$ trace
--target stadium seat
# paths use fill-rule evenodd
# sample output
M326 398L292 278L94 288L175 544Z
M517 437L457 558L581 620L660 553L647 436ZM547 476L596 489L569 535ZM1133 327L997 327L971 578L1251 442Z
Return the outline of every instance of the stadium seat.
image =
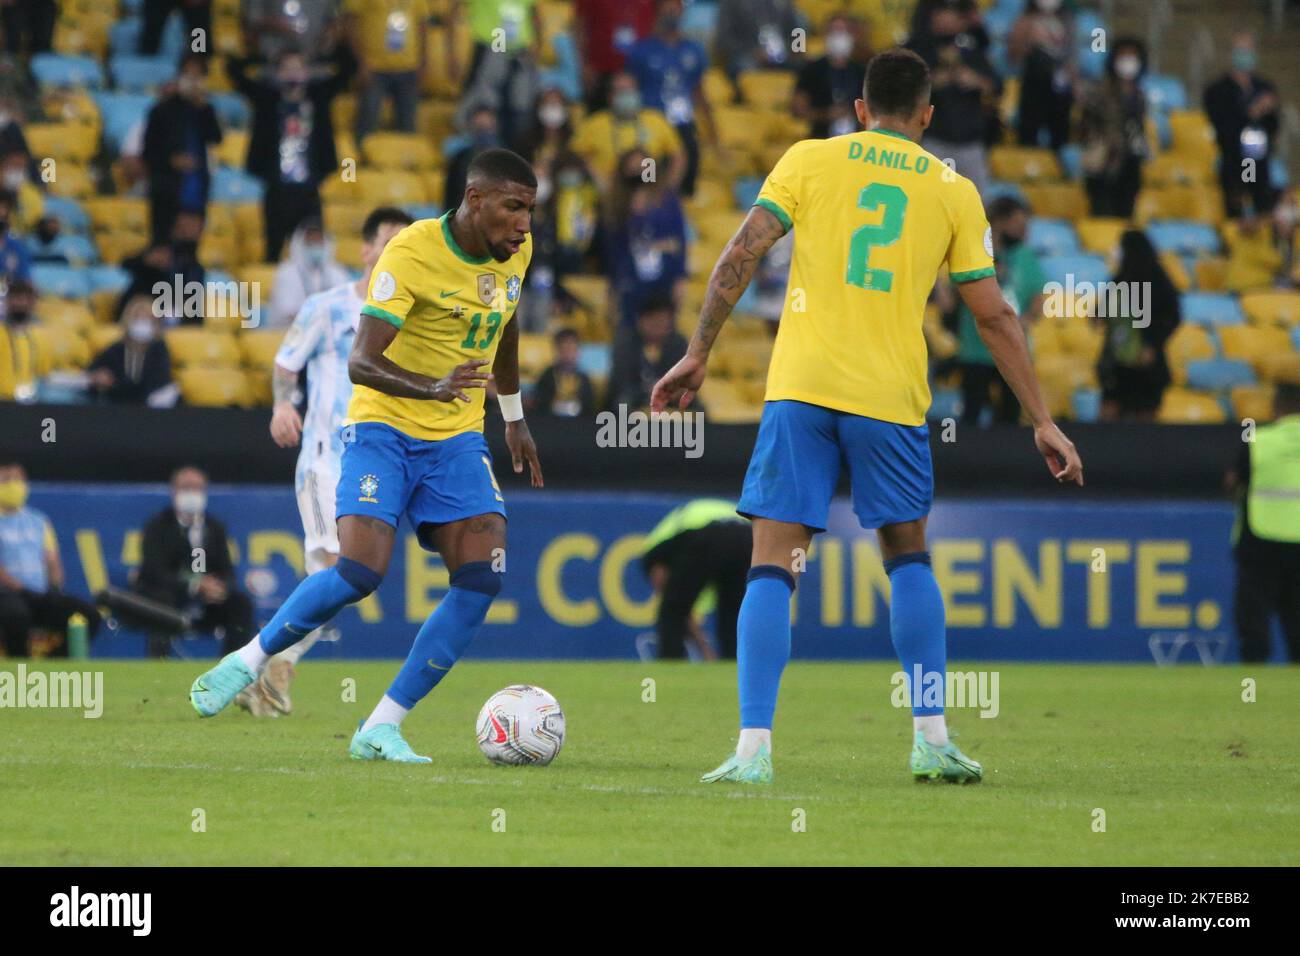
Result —
M58 165L55 178L48 184L53 197L71 200L80 200L87 199L97 194L98 186L94 175L90 168L65 162Z
M1252 323L1263 324L1277 324L1291 326L1300 323L1300 291L1261 291L1244 293L1241 297L1241 306L1247 317Z
M244 372L237 368L213 368L195 367L182 369L177 372L176 379L184 402L191 405L217 407L253 407L253 391Z
M31 332L38 349L42 366L51 370L69 370L82 369L90 362L91 356L87 342L75 329L62 325L36 324L31 327Z
M534 380L551 364L553 357L553 349L549 336L533 333L521 333L519 339L519 362L521 373L530 380Z
M996 146L989 150L988 157L990 173L998 179L1022 183L1059 180L1063 177L1060 165L1055 155L1049 149L1015 146Z
M43 215L56 217L61 225L61 230L65 233L74 233L80 235L87 235L90 231L90 218L80 204L74 199L57 196L46 196L44 202Z
M48 248L48 254L62 255L70 266L81 268L91 265L98 261L99 256L97 248L92 240L85 236L70 232L66 234L60 234Z
M124 329L117 323L91 325L86 336L91 353L92 359L100 354L104 350L122 338Z
M1072 223L1068 220L1036 217L1029 224L1027 240L1034 252L1041 256L1065 256L1077 254L1081 251L1078 238Z
M1183 388L1171 387L1165 391L1157 416L1158 421L1164 423L1193 424L1216 424L1223 423L1227 417L1223 406L1213 396Z
M211 198L213 202L232 203L242 203L261 202L265 189L263 181L241 169L234 169L227 167L219 167L212 171L211 188Z
M1213 155L1218 151L1213 128L1204 112L1198 110L1172 110L1169 114L1172 141L1171 150L1176 153L1197 155L1206 154Z
M247 157L250 134L244 130L233 129L228 131L224 131L221 143L213 149L213 154L219 164L235 169L244 168Z
M164 335L174 366L181 367L198 366L221 367L232 367L240 365L240 352L233 335L210 331L203 328L184 327L167 330Z
M40 87L79 87L98 90L104 86L104 79L102 67L96 60L81 56L70 56L53 53L39 53L32 56L30 68Z
M1267 382L1278 383L1286 383L1300 385L1300 353L1293 352L1279 353L1264 356L1259 361L1259 370L1261 379Z
M238 94L232 92L212 94L209 99L217 115L223 130L230 128L246 128L251 120L251 109L246 100Z
M39 298L35 308L35 315L41 322L53 326L60 326L72 329L84 336L95 324L95 317L83 301L65 299L52 296Z
M1177 327L1165 344L1166 356L1174 381L1180 384L1185 384L1187 379L1186 367L1189 362L1217 358L1218 351L1214 340L1204 327L1183 322Z
M719 141L724 148L748 153L756 151L768 138L768 119L760 110L747 106L720 106L714 110L714 121L717 128Z
M1180 300L1182 321L1210 327L1242 324L1245 320L1241 305L1235 296L1225 294L1199 293L1185 293Z
M1142 225L1158 219L1176 219L1197 221L1216 226L1224 222L1225 216L1221 191L1200 186L1170 186L1161 188L1143 188L1137 198L1134 219Z
M236 271L236 277L241 282L248 283L250 287L256 289L260 301L267 304L271 298L276 269L275 265L257 263L259 264L245 264Z
M1217 331L1224 358L1244 360L1258 370L1261 362L1266 356L1289 353L1290 349L1289 335L1285 329L1275 326L1238 325L1225 327Z
M1209 154L1161 153L1151 158L1144 166L1142 172L1142 183L1150 187L1183 186L1204 186L1212 183L1215 175L1214 156Z
M1057 327L1057 336L1064 353L1089 363L1095 362L1099 356L1105 339L1103 327L1088 319L1078 317L1054 323Z
M1065 285L1068 276L1073 276L1073 281L1076 287L1083 282L1101 283L1110 280L1110 271L1102 257L1094 255L1079 254L1066 256L1051 256L1043 258L1041 265L1047 281L1058 281Z
M367 136L362 145L362 156L367 164L379 169L386 169L427 171L437 168L441 162L441 156L427 137L416 133L386 132L374 132Z
M1188 106L1188 96L1182 80L1174 76L1168 75L1148 74L1142 78L1141 85L1149 106L1153 110L1166 113L1186 110Z
M998 198L1005 196L1014 198L1022 202L1026 202L1023 190L1018 183L1000 180L990 180L984 191L983 196L986 205Z
M284 338L284 331L279 329L246 331L236 337L244 365L247 369L262 370L271 370L274 364L275 356Z
M93 158L98 150L98 131L95 127L79 123L62 122L58 123L32 123L23 128L32 155L41 159L48 157L55 159L60 165L67 162L82 166Z
M1162 252L1175 252L1181 254L1212 255L1219 251L1219 236L1213 227L1203 223L1174 220L1157 220L1149 223L1146 228L1147 235L1158 250Z
M95 94L94 98L99 107L103 125L103 135L106 146L113 155L117 155L120 151L122 143L135 125L145 120L154 100L149 95L118 92L102 92Z
M85 271L71 266L42 263L38 263L32 266L32 278L33 284L40 295L52 295L72 299L86 298L90 292L90 285Z
M359 196L361 201L376 205L384 204L397 205L429 201L435 197L428 196L426 182L420 176L409 172L369 170L365 169L358 172L353 197Z
M1158 259L1178 292L1185 293L1191 289L1191 278L1194 272L1188 269L1187 265L1183 258L1175 252L1158 252ZM1189 258L1189 261L1195 261Z
M788 113L797 74L788 70L752 70L739 73L737 82L743 102L755 108L780 111L783 115Z
M110 29L110 48L114 55L132 55L138 53L139 41L143 26L143 20L139 17L122 17Z
M1188 361L1186 368L1188 387L1213 391L1223 391L1239 385L1252 385L1258 381L1250 363L1237 359L1218 358Z
M1023 188L1024 196L1035 215L1066 219L1071 221L1080 219L1088 215L1090 207L1086 194L1079 183L1068 182L1064 183L1026 183Z
M1199 257L1195 263L1195 271L1194 280L1196 288L1201 291L1212 292L1222 292L1227 288L1228 260L1223 256Z
M132 54L115 55L109 62L109 71L113 81L113 86L120 92L156 95L159 87L175 78L178 64L176 59L161 55L155 56L144 56Z

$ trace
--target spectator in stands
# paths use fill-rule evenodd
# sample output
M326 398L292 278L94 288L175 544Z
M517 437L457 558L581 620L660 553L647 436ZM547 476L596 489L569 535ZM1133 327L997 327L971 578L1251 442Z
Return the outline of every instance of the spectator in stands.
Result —
M3 298L3 317L6 324L13 329L23 328L27 326L34 313L36 302L36 290L29 280L22 278L15 278L7 283Z
M629 326L638 321L644 303L653 298L665 299L679 305L686 277L687 247L686 221L680 200L672 186L644 178L646 155L635 149L625 155L620 164L621 174L614 188L606 230L607 273L611 282L611 294L618 305L619 322Z
M1181 321L1180 302L1177 290L1160 261L1155 248L1144 232L1133 228L1122 235L1120 246L1120 265L1111 282L1126 285L1131 291L1141 288L1146 299L1147 314L1140 318L1133 314L1103 317L1106 333L1098 366L1098 376L1102 390L1102 418L1106 420L1125 418L1153 420L1171 379L1164 346Z
M1300 663L1300 469L1294 464L1300 456L1300 383L1281 383L1274 396L1274 422L1257 428L1253 441L1241 442L1235 469L1228 474L1228 487L1237 493L1237 519L1235 523L1233 549L1237 567L1234 616L1241 660L1250 663L1264 662L1270 657L1270 629L1275 616L1280 622L1288 660L1293 664Z
M989 206L988 212L998 284L1027 331L1042 315L1044 275L1037 256L1026 241L1030 218L1029 209L1019 200L1010 196L996 198ZM957 305L958 337L957 365L962 375L963 424L979 425L984 408L991 406L993 421L1015 425L1020 419L1020 405L1011 389L1002 378L978 330L974 316L964 303L955 303L951 288L944 285L938 299L945 310Z
M207 512L207 477L195 467L181 467L171 478L172 503L152 517L142 530L141 563L134 587L138 592L175 609L192 613L198 630L223 630L223 653L229 653L251 639L253 611L249 597L238 589L225 526L221 521Z
M311 217L302 222L295 231L289 245L288 255L279 263L274 274L267 324L271 328L284 328L290 325L308 296L347 282L350 273L336 260L334 242L326 234L322 223L319 218Z
M158 54L167 21L173 12L179 12L183 20L185 48L192 50L196 31L205 39L204 49L210 50L214 48L212 30L212 0L143 0L143 22L139 45L139 53L149 56Z
M466 25L474 46L472 58L463 86L460 115L467 116L471 110L485 106L497 113L502 141L515 149L532 124L532 108L537 95L537 69L542 31L536 0L473 0L467 5L465 0L454 0L452 28L461 23Z
M147 116L133 123L121 140L114 169L114 176L121 195L148 196L148 171L144 159L144 137L147 125Z
M610 83L614 75L623 71L628 53L637 41L649 35L655 22L657 0L575 0L574 7L578 58L581 65L583 90L589 110L594 111L608 107Z
M0 280L7 282L17 278L31 280L31 257L26 245L11 232L12 221L17 205L15 194L7 189L0 189Z
M643 107L636 79L625 71L611 78L610 107L588 115L577 125L572 142L573 148L584 158L602 186L602 193L607 194L621 167L620 160L628 150L639 149L654 161L652 175L655 180L665 181L675 186L680 183L685 173L686 157L680 137L661 111Z
M1237 222L1235 230L1225 230L1228 260L1224 281L1226 290L1239 293L1264 290L1288 283L1286 278L1295 262L1294 232L1296 223L1296 200L1283 192L1278 198L1270 217L1261 216L1248 208Z
M715 36L715 56L718 64L734 83L740 73L757 69L780 69L793 67L793 32L800 24L800 17L792 0L719 0Z
M862 94L867 56L859 21L846 14L838 14L827 20L825 36L825 55L805 63L800 70L793 97L792 110L795 116L810 121L812 138L826 138L856 131L858 127L853 105Z
M19 231L26 232L31 230L43 215L44 201L43 190L32 180L31 173L33 165L31 155L24 150L15 150L0 155L0 186L14 194L16 202L11 217L11 224Z
M56 216L45 215L38 222L34 232L25 239L33 264L46 264L69 265L69 260L67 254L61 243L61 222Z
M580 340L576 331L565 328L554 333L553 340L556 360L541 373L528 400L529 409L539 414L560 417L591 417L595 411L595 393L590 379L578 366Z
M1214 128L1220 152L1220 179L1228 215L1234 218L1250 212L1265 213L1272 209L1277 197L1270 180L1269 165L1275 151L1280 115L1280 101L1274 84L1255 73L1257 58L1253 35L1243 31L1232 38L1230 71L1206 87L1203 100L1204 109Z
M1027 0L1025 11L1013 24L1008 40L1008 58L1013 67L1020 71L1021 82L1018 109L1018 143L1027 146L1040 146L1042 136L1045 132L1051 149L1058 150L1067 141L1070 114L1074 98L1075 70L1073 59L1073 16L1063 10L1062 0Z
M642 103L647 107L662 112L679 136L685 152L685 164L680 190L683 196L692 196L699 163L699 136L696 117L697 109L713 143L717 144L717 134L710 105L703 94L702 79L708 63L704 47L683 35L681 28L683 8L682 0L659 0L654 33L636 43L628 54L625 70L636 79Z
M151 297L136 296L128 303L123 320L125 334L123 338L110 345L94 358L87 369L88 386L92 394L109 403L141 405L157 408L173 407L180 396L172 379L170 354L167 345L160 335L161 320L154 313Z
M57 0L4 0L0 5L0 28L4 35L4 48L7 53L14 55L24 54L28 55L50 51L58 12Z
M934 39L932 32L933 13L936 8L948 8L954 10L961 18L960 33L962 37L961 45L975 47L986 55L992 42L983 21L980 5L976 0L918 0L912 12L908 28L908 46L915 50L931 46Z
M30 320L35 304L35 292L29 280L15 278L8 283L0 303L4 311L4 320L0 325L0 399L28 402L36 400L40 357L37 342L31 333Z
M44 513L27 505L28 489L25 471L18 463L0 463L0 633L6 653L11 658L28 656L28 637L33 628L62 633L66 639L69 618L75 613L85 617L89 638L94 637L101 623L101 616L93 604L63 592L64 576L57 540L52 525ZM66 640L52 651L52 656L67 657L68 652Z
M464 145L453 154L448 160L444 183L444 208L453 211L458 208L463 197L470 163L480 152L503 145L498 117L491 107L485 105L475 108L469 115L468 124Z
M675 306L668 296L658 296L642 302L635 325L619 329L615 337L613 358L607 393L607 407L615 409L621 405L636 409L648 406L654 383L686 353L687 341L674 327Z
M207 58L204 54L190 53L183 57L175 86L150 109L144 137L143 158L148 171L152 237L154 241L171 235L176 218L183 211L204 215L209 196L210 181L208 148L220 143L222 136L215 111L207 99Z
M0 156L16 152L30 156L29 148L22 127L25 120L24 109L16 96L0 95Z
M347 86L350 61L339 55L333 64L312 70L302 52L288 49L277 61L273 74L253 79L246 59L231 58L226 63L234 87L251 102L253 114L246 169L265 184L264 211L267 260L278 261L284 243L305 218L321 216L320 184L326 176L337 172L338 166L331 115L331 101Z
M1081 162L1092 215L1131 218L1142 180L1142 165L1147 158L1146 119L1146 99L1139 83L1146 69L1147 57L1145 46L1136 38L1122 37L1115 40L1107 60L1105 77L1085 91L1081 106Z
M933 6L928 31L921 37L910 41L908 46L925 60L931 71L931 101L934 107L933 119L924 137L924 147L945 161L951 160L958 173L972 180L982 195L989 183L986 148L996 115L996 102L1001 90L1001 81L986 55L964 31L967 21L957 2Z
M177 275L175 254L171 240L154 241L138 254L122 261L121 267L129 276L127 285L119 299L115 311L116 318L120 321L124 315L129 302L140 295L151 300L155 297L157 284L174 285ZM188 279L181 273L182 288ZM168 319L179 319L180 315L167 315Z
M339 0L241 0L241 22L244 34L244 50L255 51L258 58L266 63L276 62L286 52L293 50L302 53L309 63L317 61L333 51L337 42L336 30L339 13Z
M377 127L384 100L391 99L397 130L414 132L419 94L427 68L426 31L430 13L427 0L344 0L345 29L357 66L357 98L355 122L355 137L359 146L367 134Z

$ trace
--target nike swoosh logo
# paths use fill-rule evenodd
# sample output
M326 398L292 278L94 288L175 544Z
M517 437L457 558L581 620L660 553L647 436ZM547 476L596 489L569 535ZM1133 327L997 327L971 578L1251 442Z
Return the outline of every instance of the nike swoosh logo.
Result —
M432 660L429 660L426 662L428 666L437 670L448 671L451 667L445 667L438 665Z
M456 294L460 292L460 289L455 289L457 290L445 291L440 292L440 297L445 298Z
M500 744L506 742L507 738L506 732L497 720L494 715L490 715L490 720L497 733L496 738L494 742Z

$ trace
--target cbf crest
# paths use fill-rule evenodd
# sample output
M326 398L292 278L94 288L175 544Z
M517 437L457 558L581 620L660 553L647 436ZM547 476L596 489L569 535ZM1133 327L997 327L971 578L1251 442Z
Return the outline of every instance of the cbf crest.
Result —
M490 305L495 297L497 288L496 281L496 275L492 273L482 274L477 277L477 289L480 300L486 305Z
M378 503L376 497L379 486L379 482L376 476L372 474L366 474L360 479L359 488L361 495L358 500L362 502L373 503Z
M507 300L512 303L516 302L519 297L521 285L521 278L516 274L512 274L507 281L505 289Z

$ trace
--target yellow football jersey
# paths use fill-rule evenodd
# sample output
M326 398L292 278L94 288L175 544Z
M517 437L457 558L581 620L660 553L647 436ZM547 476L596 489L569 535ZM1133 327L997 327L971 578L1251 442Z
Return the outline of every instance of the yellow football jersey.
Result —
M927 379L927 351L922 330L924 306L944 262L957 283L994 275L991 234L976 187L920 146L897 133L875 130L793 144L768 176L756 202L796 232L787 293L767 380L766 400L796 400L899 424L922 425L931 400Z
M374 268L363 313L397 326L398 332L384 354L399 367L437 379L449 374L456 366L475 357L488 360L485 370L490 372L504 327L513 317L533 248L530 235L515 255L501 264L490 257L472 258L457 245L448 226L450 212L438 219L421 220L403 229L389 241ZM424 400L391 396L362 385L355 385L349 406L347 422L382 422L416 439L441 440L469 431L482 431L485 390L469 389L470 402Z

